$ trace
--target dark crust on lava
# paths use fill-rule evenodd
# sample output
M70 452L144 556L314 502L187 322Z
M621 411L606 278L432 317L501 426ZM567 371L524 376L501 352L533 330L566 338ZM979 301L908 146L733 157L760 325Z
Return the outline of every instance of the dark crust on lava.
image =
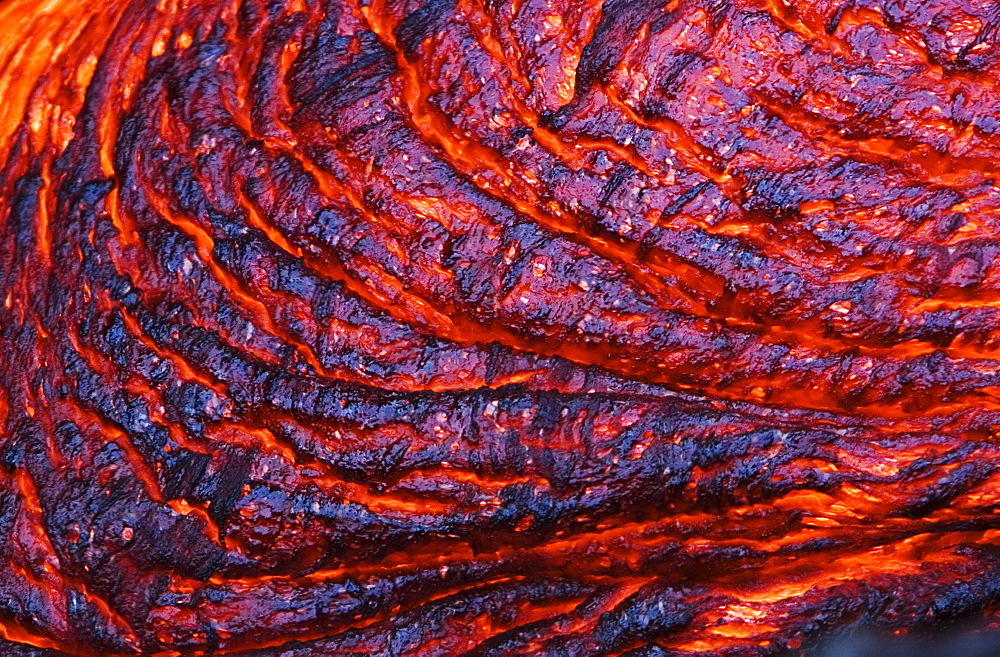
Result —
M56 102L74 117L65 144L26 119L4 142L0 187L0 546L0 653L14 657L180 653L269 657L337 655L761 656L805 653L831 634L866 627L888 632L940 627L961 616L993 613L1000 586L998 506L1000 191L995 179L1000 146L1000 10L986 1L607 0L333 0L160 3L136 0L92 20L101 48L65 54L98 57L85 91L44 76L28 103Z

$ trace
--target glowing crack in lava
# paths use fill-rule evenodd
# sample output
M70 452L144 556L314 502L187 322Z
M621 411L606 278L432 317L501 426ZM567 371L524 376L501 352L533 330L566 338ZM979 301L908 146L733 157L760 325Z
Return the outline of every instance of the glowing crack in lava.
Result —
M1000 9L990 0L215 0L2 0L0 21L0 655L18 657L223 654L265 657L513 655L667 657L807 654L832 634L857 629L906 633L997 612L1000 585L1000 230Z

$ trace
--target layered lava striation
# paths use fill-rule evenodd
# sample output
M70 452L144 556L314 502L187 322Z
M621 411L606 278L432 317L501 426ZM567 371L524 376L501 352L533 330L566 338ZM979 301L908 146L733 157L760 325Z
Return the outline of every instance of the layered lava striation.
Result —
M1000 8L990 0L4 0L0 6L0 653L6 657L236 655L247 657L593 655L651 657L807 655L838 631L922 632L971 615L993 619L1000 594L1000 250Z

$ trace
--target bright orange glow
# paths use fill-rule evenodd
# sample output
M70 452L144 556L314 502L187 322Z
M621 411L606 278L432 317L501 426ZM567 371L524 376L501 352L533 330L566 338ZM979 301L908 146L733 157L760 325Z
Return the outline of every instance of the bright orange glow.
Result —
M854 5L813 1L373 0L0 0L0 643L0 656L19 643L80 657L260 655L460 655L813 654L825 637L871 626L910 636L966 616L997 624L1000 532L1000 99L996 12L966 0Z

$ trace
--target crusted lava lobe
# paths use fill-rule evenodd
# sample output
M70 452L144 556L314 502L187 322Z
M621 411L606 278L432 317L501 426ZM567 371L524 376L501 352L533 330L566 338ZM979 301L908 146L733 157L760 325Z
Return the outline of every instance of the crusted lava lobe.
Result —
M5 0L0 7L0 654L23 657L227 654L254 657L515 655L664 657L808 654L836 632L923 632L969 615L995 616L1000 588L1000 355L1000 10L986 0L606 0Z

